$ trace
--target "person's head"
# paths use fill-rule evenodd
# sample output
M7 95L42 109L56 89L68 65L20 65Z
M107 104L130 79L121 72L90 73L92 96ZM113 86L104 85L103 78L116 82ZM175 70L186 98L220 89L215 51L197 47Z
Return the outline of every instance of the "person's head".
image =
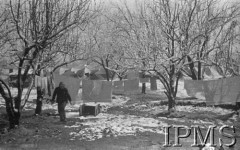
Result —
M61 89L65 88L65 86L63 82L61 82L60 81L59 86Z

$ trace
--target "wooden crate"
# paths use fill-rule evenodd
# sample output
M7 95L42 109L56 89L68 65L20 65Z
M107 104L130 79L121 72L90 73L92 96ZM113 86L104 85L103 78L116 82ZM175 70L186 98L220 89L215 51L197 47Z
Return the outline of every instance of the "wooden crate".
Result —
M79 108L79 116L86 116L90 115L97 116L100 112L100 105L99 104L92 106L94 105L81 104Z

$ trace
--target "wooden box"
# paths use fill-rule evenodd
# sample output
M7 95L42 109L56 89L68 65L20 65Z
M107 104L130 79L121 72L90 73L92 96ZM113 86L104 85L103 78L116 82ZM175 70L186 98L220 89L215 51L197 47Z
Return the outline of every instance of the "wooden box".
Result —
M86 116L90 115L97 116L100 112L100 105L99 104L95 105L93 105L81 104L79 108L79 116Z

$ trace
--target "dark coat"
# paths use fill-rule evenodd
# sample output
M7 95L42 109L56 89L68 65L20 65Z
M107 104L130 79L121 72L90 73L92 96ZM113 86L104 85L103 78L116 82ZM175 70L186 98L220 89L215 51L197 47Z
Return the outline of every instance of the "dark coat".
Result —
M70 101L71 103L71 98L67 89L65 88L61 89L60 87L57 87L54 91L52 100L54 101L56 96L57 96L56 102L59 103L67 102Z

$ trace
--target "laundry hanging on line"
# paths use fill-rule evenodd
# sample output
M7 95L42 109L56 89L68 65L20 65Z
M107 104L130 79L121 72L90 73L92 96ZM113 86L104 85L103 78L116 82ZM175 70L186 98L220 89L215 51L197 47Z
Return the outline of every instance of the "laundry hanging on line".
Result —
M150 84L151 82L150 89L153 90L157 90L157 78L155 77L150 77Z
M42 85L42 80L41 82L42 78L42 77L36 75L35 78L35 87L41 87Z
M123 94L124 92L124 82L122 81L114 81L113 84L113 93L116 94Z
M124 82L124 92L131 92L129 93L134 92L139 92L139 79L138 78L134 78L136 79L126 80Z
M53 93L55 86L52 76L47 76L47 81L48 79L47 83L48 82L47 87L48 91L47 89L48 92L47 94L49 97L48 98L50 99Z
M204 83L205 85L204 81L200 80L184 80L184 88L185 88L188 95L192 97L195 97L201 99L205 99L205 95L203 85Z
M94 80L93 83L94 83L92 91L92 94L97 95L99 95L101 91L102 85L103 82L99 80Z
M91 93L94 86L94 84L92 80L83 79L82 82L82 100L85 101L93 101L92 97L91 99L91 94L89 93Z
M112 82L110 81L102 81L101 88L101 89L98 95L98 102L112 102Z
M208 105L212 105L227 104L231 104L235 105L237 103L235 102L240 102L240 77L230 77L232 78L228 78L213 80L204 80L206 81L198 80L185 80L184 83L184 87L186 90L188 95L190 96L194 96L198 98L200 97L200 96L205 98L207 106Z
M35 78L35 85L36 89L38 87L40 87L41 89L48 90L47 85L48 87L48 78L46 77L41 77L36 75Z
M82 100L85 102L112 102L112 82L108 81L92 80L83 80L82 83Z
M220 79L216 80L212 80L204 81L203 87L206 99L207 106L208 105L212 105L227 104L231 104L235 105L237 103L235 102L240 102L240 77L231 77L229 78Z
M45 77L37 76L36 74L35 79L35 88L40 87L43 91L44 89L45 94L45 98L46 96L47 98L52 95L52 93L54 86L52 83L51 77L49 76Z
M48 89L48 81L47 77L43 77L41 81L42 81L41 85L42 83L42 89L45 89L46 92Z

